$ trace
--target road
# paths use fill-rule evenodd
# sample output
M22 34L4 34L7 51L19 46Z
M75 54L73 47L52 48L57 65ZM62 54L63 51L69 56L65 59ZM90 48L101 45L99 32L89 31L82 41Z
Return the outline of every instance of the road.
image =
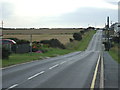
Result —
M119 70L119 64L114 60L113 59L108 53L109 52L104 52L104 67L105 65L104 69L105 75L104 74L105 78L105 83L104 87L107 88L120 88L120 84L119 86L120 82L119 77L120 77ZM112 77L112 78L111 79L111 77Z
M93 37L89 44L87 49L85 51L81 51L72 53L65 55L52 58L50 58L43 60L39 60L23 64L17 65L12 67L6 68L1 71L3 71L2 76L3 74L3 88L9 89L12 88L90 88L92 81L96 65L98 60L102 45L101 42L102 35L102 31L98 30L96 33Z

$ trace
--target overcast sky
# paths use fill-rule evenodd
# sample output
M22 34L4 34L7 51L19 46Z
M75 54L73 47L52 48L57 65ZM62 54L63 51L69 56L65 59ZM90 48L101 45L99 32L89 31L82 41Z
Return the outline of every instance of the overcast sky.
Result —
M0 11L2 11L2 15L0 15L0 20L2 21L3 19L4 23L4 27L19 27L26 28L26 27L37 28L76 28L92 26L100 27L104 27L106 21L106 17L109 16L110 16L110 21L115 22L117 22L118 16L118 1L120 1L120 0L0 0Z

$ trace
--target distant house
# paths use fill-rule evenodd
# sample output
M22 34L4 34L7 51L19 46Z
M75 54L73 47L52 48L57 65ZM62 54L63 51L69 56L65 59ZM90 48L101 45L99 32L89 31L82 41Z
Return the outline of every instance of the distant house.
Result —
M114 31L114 35L117 36L118 36L118 32L120 32L120 23L115 23L111 25L111 29Z

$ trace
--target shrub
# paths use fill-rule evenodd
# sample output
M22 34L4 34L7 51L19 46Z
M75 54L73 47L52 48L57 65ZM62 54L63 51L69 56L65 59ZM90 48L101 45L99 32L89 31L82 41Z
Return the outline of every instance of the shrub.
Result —
M2 59L9 59L10 54L11 54L10 50L6 49L8 48L2 47Z
M114 43L120 43L120 41L119 37L113 37L112 40Z
M80 32L83 36L84 32L84 31L80 31Z
M73 36L74 39L79 41L82 40L82 36L81 33L74 33Z
M84 31L85 32L87 32L89 30L85 28Z
M38 48L32 48L32 52L35 52L39 50Z
M56 47L60 48L65 49L65 47L59 40L55 39L51 39L50 42L50 46L53 47L58 48Z
M86 29L90 30L94 30L96 28L94 27L89 27Z
M25 40L20 40L16 43L19 44L26 44L31 43L29 41Z
M39 44L41 42L35 41L31 42L34 44Z
M51 39L49 40L43 40L39 43L50 45L48 46L55 48L60 48L65 49L65 47L59 40L55 39Z
M44 53L49 51L46 49L39 49Z
M69 41L71 42L75 41L71 38L69 38Z
M45 44L49 44L50 42L50 40L43 40L41 41L40 42L40 43Z

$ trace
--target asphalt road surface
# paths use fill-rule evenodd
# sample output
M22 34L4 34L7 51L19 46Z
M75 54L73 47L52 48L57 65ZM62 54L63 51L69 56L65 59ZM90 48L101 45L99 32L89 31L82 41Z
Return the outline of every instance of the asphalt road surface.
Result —
M99 30L93 37L89 44L87 49L85 51L81 51L72 53L65 55L52 58L50 58L43 60L39 60L31 62L24 64L22 64L4 69L2 70L3 80L3 88L8 88L6 89L15 88L90 88L92 82L93 76L98 59L100 52L102 48L101 40L102 38L102 31Z
M104 77L105 81L104 83L105 83L104 87L107 88L120 88L120 84L119 86L120 82L119 77L120 77L119 70L119 64L114 60L113 59L108 53L109 52L104 52L104 64L105 68L104 66L105 78Z

